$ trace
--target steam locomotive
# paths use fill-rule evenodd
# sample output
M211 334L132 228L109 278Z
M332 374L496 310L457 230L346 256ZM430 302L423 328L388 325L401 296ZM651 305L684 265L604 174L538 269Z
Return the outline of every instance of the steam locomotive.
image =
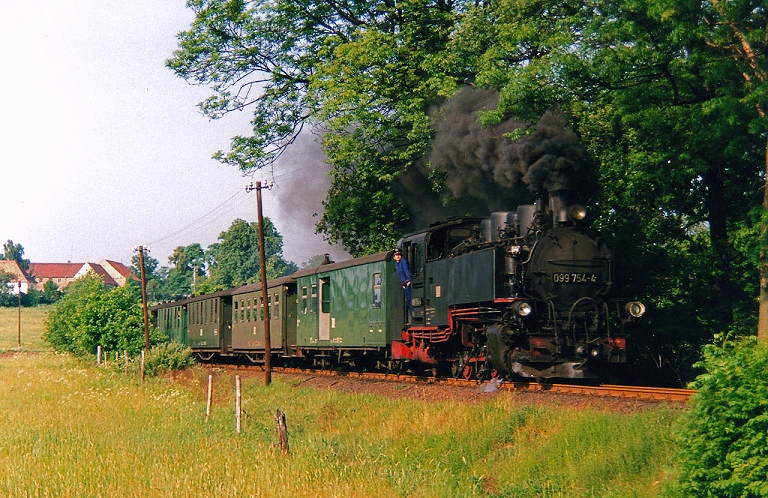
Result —
M269 316L271 353L275 361L308 363L319 367L430 371L470 379L497 375L507 378L593 378L627 361L627 336L630 325L646 311L643 303L610 298L614 277L614 257L602 241L586 235L585 208L568 202L566 191L548 193L533 204L518 206L515 211L492 213L489 218L455 218L404 236L397 244L409 265L411 277L411 306L405 306L403 287L397 277L391 251L340 262L329 262L268 282L265 292L259 283L152 307L156 325L172 339L186 344L205 361L218 357L244 357L255 363L264 362L264 319Z

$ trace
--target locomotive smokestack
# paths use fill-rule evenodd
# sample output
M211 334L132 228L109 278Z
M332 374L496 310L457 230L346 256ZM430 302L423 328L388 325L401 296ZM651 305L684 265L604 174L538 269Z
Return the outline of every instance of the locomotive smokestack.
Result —
M568 191L561 189L562 190L550 191L549 194L549 206L552 216L552 226L556 227L569 222L568 209L569 204L568 199Z

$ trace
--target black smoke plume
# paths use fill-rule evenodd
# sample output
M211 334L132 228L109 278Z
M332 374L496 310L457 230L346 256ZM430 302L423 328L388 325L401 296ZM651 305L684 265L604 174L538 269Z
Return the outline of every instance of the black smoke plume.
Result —
M566 127L566 118L554 111L548 111L533 127L513 118L494 126L482 127L478 121L480 111L494 109L498 102L498 94L492 91L465 89L438 111L434 146L428 157L428 165L418 171L411 171L402 179L403 188L411 194L409 200L415 215L414 223L435 221L449 215L486 215L493 211L513 210L519 204L529 203L541 194L562 190L578 190L584 162L584 150L575 133ZM426 176L430 168L445 175L445 185L456 202L451 206L441 208L434 195L425 188ZM515 135L515 140L510 139L509 134Z

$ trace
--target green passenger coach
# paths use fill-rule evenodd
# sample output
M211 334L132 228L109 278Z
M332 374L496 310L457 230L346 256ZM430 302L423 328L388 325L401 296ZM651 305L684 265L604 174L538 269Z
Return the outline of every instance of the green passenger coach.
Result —
M334 361L351 361L369 351L381 351L387 348L393 336L399 337L404 323L403 289L397 280L391 253L384 252L338 263L325 264L313 269L300 271L292 276L296 279L297 320L296 331L297 353L303 356L328 357L335 354Z
M231 290L226 290L203 296L191 298L185 301L187 308L188 333L187 344L203 358L207 353L210 358L215 354L226 354L230 352L231 346Z
M183 344L187 344L187 315L186 306L180 303L176 303L168 307L156 307L152 310L156 313L156 326L170 341Z
M251 361L263 361L264 345L264 302L261 283L254 283L235 289L232 293L232 353L245 353ZM273 354L289 355L291 346L296 344L296 283L291 276L268 281L267 303L269 307L270 333L270 347Z

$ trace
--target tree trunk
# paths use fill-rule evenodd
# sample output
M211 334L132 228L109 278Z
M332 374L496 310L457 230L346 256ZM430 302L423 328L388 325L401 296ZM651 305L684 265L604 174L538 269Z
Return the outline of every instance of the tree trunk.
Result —
M759 340L768 340L768 244L766 244L766 238L768 234L768 141L766 144L766 156L765 169L767 174L763 189L764 196L763 201L763 214L760 221L759 260L759 272L760 286L759 307L758 326L757 335Z
M706 192L705 201L709 215L709 231L714 260L715 279L712 291L712 305L716 319L726 326L733 323L733 305L731 287L730 251L728 242L726 206L723 181L725 173L723 168L718 164L712 164L705 176Z

